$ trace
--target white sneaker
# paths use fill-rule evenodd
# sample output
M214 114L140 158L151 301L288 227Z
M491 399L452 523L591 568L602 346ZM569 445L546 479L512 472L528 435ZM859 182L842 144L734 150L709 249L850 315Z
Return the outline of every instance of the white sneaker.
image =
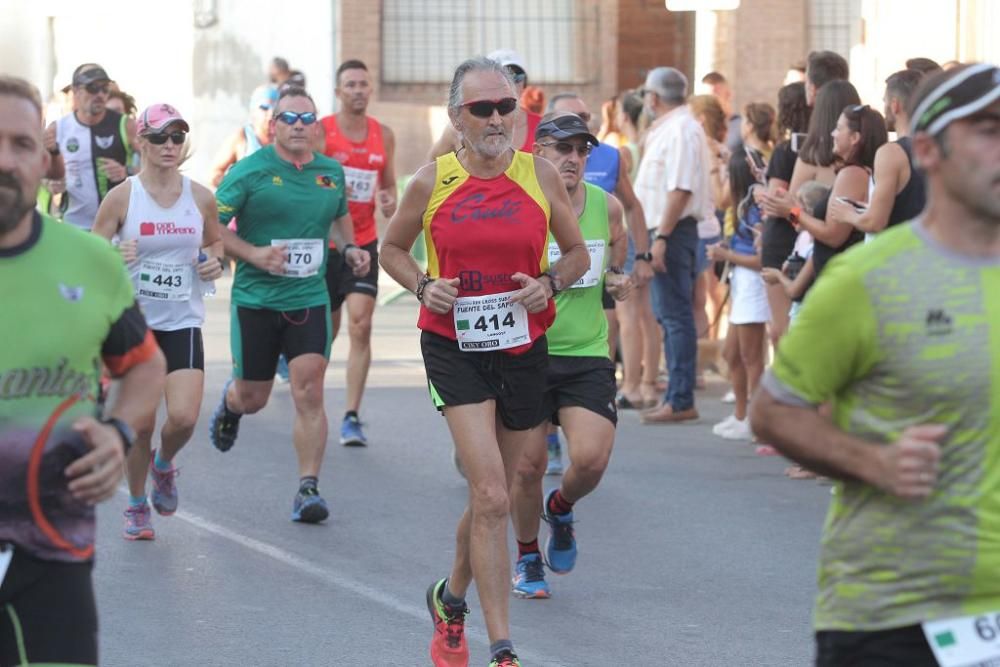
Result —
M723 438L729 440L741 440L750 441L753 436L748 419L738 420L734 418L733 422L724 429L720 429L721 431L718 435Z
M714 435L721 436L736 420L735 415L731 414L723 420L712 427L712 431Z
M722 397L721 402L725 404L732 404L736 402L735 394L733 390L730 390Z

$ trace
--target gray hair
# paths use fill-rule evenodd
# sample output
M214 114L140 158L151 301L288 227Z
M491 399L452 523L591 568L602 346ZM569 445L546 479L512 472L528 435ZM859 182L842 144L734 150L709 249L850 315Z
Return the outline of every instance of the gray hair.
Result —
M672 67L658 67L651 70L647 75L643 88L654 93L668 104L682 104L687 96L688 81L684 74Z
M465 77L469 72L480 71L493 72L503 77L508 83L512 91L517 90L512 76L508 70L498 62L482 56L478 56L466 60L457 67L449 90L448 109L453 112L457 111L463 104L462 86Z
M576 99L582 99L578 93L566 91L568 92L561 92L551 97L547 105L547 111L552 112L558 103L563 100Z

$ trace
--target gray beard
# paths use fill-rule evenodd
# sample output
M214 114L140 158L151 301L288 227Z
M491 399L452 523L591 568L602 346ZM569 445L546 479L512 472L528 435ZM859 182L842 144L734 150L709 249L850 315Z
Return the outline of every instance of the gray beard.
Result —
M0 234L6 234L14 230L27 213L33 208L33 202L25 200L22 190L15 186L13 200L0 193ZM5 190L9 188L2 188Z

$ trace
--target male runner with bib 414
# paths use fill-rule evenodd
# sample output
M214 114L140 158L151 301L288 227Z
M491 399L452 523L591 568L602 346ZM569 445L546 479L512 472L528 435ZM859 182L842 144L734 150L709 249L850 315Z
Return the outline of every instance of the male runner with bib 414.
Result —
M420 305L421 344L433 402L444 413L469 483L469 504L458 526L456 553L450 576L431 585L426 598L434 626L430 655L436 667L467 666L470 654L464 636L466 589L475 580L491 644L491 667L520 666L509 637L507 582L510 562L506 544L510 481L528 436L544 419L540 409L548 360L545 333L555 317L552 295L581 278L590 262L564 186L551 162L512 148L511 141L518 106L510 73L494 60L474 58L458 66L451 86L448 107L453 127L462 139L462 147L421 168L410 182L382 246L382 267L400 284L416 293ZM422 230L427 245L428 269L425 275L408 251ZM549 229L563 257L550 266L548 261Z

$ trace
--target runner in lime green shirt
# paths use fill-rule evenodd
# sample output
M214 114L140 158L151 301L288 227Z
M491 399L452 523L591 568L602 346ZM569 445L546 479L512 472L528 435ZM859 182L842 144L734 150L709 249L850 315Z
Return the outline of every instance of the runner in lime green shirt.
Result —
M275 143L237 162L216 191L225 251L239 261L232 289L231 341L234 379L228 383L210 425L210 438L219 451L228 451L235 443L241 416L262 410L269 398L279 355L288 358L295 415L294 441L301 484L293 502L292 520L314 523L328 518L327 505L318 492L317 483L327 437L327 422L323 399L323 383L331 342L329 297L325 281L325 267L331 234L358 276L367 275L370 265L369 253L354 246L343 170L337 162L311 150L317 116L313 99L301 88L287 88L280 96L271 122ZM224 225L238 216L238 232L234 233Z
M547 332L549 364L542 410L547 422L529 434L512 488L512 516L519 548L512 589L514 596L525 598L549 598L550 590L544 576L543 562L559 574L573 570L577 552L573 527L573 505L596 488L610 459L617 420L614 365L609 356L607 321L603 309L603 288L620 301L628 295L632 281L621 272L627 248L622 205L611 194L582 180L588 154L597 141L579 116L564 111L544 116L535 133L534 153L556 165L570 196L591 261L589 270L578 281L555 295L556 319ZM539 507L543 505L542 481L548 461L546 434L549 418L565 430L570 463L560 486L545 497L542 517L551 527L544 561L537 541L540 524ZM559 247L550 236L549 264L559 260Z
M751 416L754 433L809 469L839 479L823 533L816 618L818 665L965 665L1000 660L997 645L987 639L1000 631L1000 352L1000 68L980 64L933 76L914 97L914 156L928 177L929 204L921 219L883 233L831 263L807 298L755 400ZM820 416L815 407L832 402L833 421Z
M115 495L122 477L124 456L134 439L133 429L140 417L155 406L163 385L165 362L135 300L132 286L118 253L103 239L51 219L34 210L39 183L50 163L42 137L42 104L36 89L22 79L0 74L0 300L5 314L0 321L0 624L0 665L98 665L97 612L91 578L96 530L94 505ZM102 415L98 398L102 363L120 383L113 402Z

